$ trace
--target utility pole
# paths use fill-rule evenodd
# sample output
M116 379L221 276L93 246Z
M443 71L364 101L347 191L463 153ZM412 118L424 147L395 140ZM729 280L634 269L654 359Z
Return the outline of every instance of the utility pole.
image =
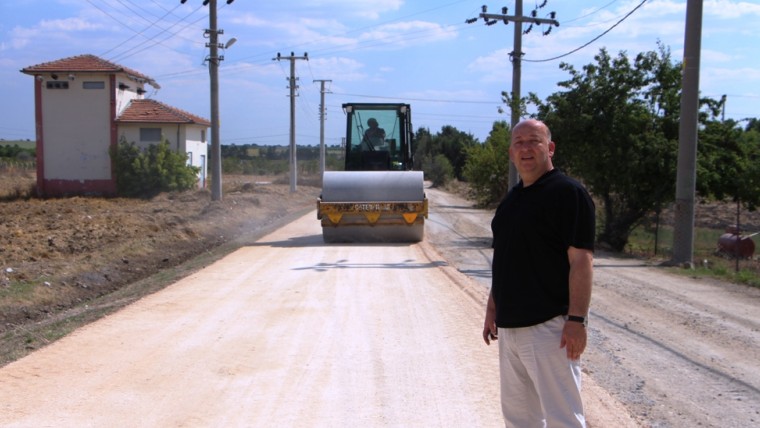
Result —
M290 192L293 193L297 191L297 159L296 152L295 129L295 101L297 85L297 79L295 76L295 59L308 60L308 55L306 52L302 57L295 56L292 51L290 57L282 57L280 53L278 53L276 58L272 59L279 61L283 59L287 59L290 60L290 75L289 79L290 99Z
M315 80L312 82L320 82L320 93L321 95L320 112L320 169L322 176L325 171L325 162L326 154L324 134L324 123L326 119L325 98L325 82L331 82L331 80Z
M205 46L210 48L210 53L207 59L209 65L210 85L211 141L211 171L212 179L211 194L213 202L222 200L222 173L221 150L219 126L219 94L218 71L219 64L223 60L223 56L219 56L218 49L226 47L218 42L218 35L223 34L223 30L217 28L217 0L204 0L203 4L209 6L209 29L205 30L204 37L209 37L209 41ZM230 4L235 0L226 0L226 4ZM180 0L183 5L188 0Z
M487 5L482 5L482 13L478 17L482 18L488 27L502 21L506 25L510 22L515 23L514 36L514 43L513 50L510 54L510 58L513 66L511 100L510 110L511 112L511 127L512 129L519 123L521 111L520 110L521 88L521 63L523 54L522 49L522 35L528 33L532 28L533 24L538 25L546 24L559 26L559 22L555 20L555 12L550 12L550 18L537 18L537 9L534 9L531 16L523 16L523 0L515 0L515 15L507 15L508 7L502 7L502 14L491 14L487 13ZM515 165L510 161L509 166L509 172L508 187L511 188L518 183L518 174ZM526 31L521 30L523 21L532 24ZM469 24L476 22L477 18L472 18L464 21ZM547 35L551 32L551 26L542 34ZM547 4L545 0L538 8L542 8Z
M699 83L702 17L703 0L687 0L685 32L681 105L681 117L679 129L679 144L677 168L675 215L675 222L673 244L673 256L672 263L686 266L693 267L694 202L695 198L697 146L698 133Z

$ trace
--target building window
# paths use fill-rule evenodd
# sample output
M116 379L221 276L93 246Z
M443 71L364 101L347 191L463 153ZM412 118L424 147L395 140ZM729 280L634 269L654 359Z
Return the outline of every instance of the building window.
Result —
M161 128L140 128L140 142L161 142Z
M105 82L101 81L86 81L84 82L83 83L83 89L104 89L105 87Z
M206 143L206 130L204 129L205 130L201 130L201 141L202 143Z
M193 165L193 153L191 152L187 152L187 165Z
M49 89L68 89L69 87L69 82L65 81L47 81L46 84L46 88Z

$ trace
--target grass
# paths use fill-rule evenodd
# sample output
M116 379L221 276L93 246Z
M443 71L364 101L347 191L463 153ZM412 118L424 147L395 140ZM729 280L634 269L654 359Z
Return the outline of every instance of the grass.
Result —
M718 240L725 231L716 229L700 228L695 228L693 247L693 255L694 269L669 268L672 272L685 275L701 277L708 277L760 288L760 262L755 255L747 259L727 258L716 253ZM639 257L655 260L668 260L672 256L673 234L673 226L660 226L656 234L654 228L640 226L631 233L628 244L625 249L625 253Z

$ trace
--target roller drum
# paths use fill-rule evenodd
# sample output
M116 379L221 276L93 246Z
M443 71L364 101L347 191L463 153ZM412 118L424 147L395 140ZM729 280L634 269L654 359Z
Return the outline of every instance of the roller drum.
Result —
M365 213L355 212L348 209L343 214L339 223L335 224L326 218L322 218L323 238L325 242L420 242L424 235L424 218L427 214L422 171L348 171L344 172L324 172L321 203L379 203L388 202L395 206L404 206L404 202L423 203L425 207L411 224L407 224L401 214L383 214L372 223L368 222Z
M381 202L386 201L409 202L423 201L424 197L423 171L353 171L335 172L324 172L323 181L322 200L326 202Z

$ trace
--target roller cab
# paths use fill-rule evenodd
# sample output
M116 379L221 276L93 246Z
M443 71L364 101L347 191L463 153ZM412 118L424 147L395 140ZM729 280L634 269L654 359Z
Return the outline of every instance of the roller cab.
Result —
M373 103L357 104L343 104L347 119L345 154L345 171L324 172L322 193L317 202L317 217L321 222L324 242L420 242L424 236L424 221L428 214L428 203L424 193L423 172L411 171L412 163L411 113L409 104L377 104Z

